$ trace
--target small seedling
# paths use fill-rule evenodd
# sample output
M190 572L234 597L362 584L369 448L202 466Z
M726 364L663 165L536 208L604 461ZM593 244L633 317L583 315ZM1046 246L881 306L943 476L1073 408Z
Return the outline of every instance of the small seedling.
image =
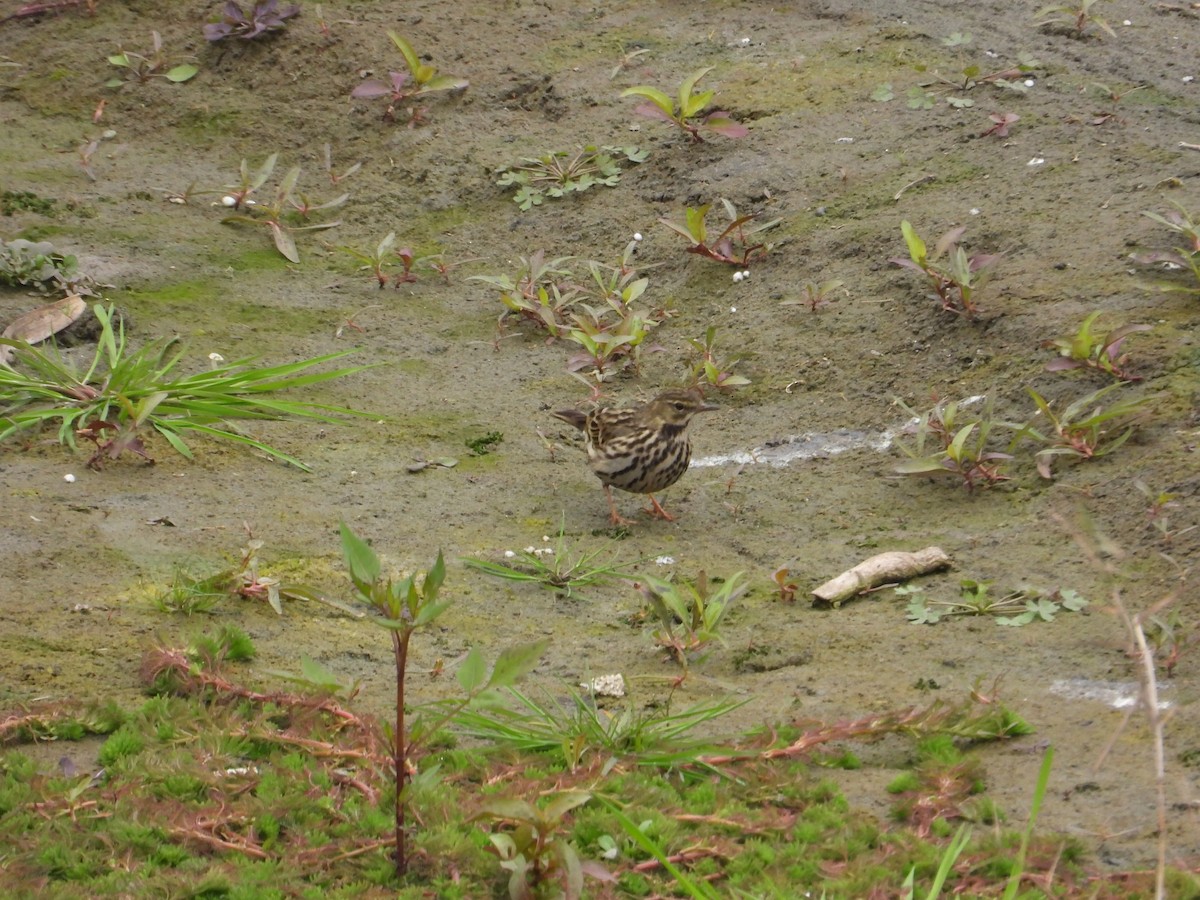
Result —
M58 252L50 242L33 242L18 238L11 241L0 240L0 283L16 286L31 287L43 293L49 288L66 293L93 293L86 286L92 279L79 273L77 260L75 256Z
M992 136L1003 138L1009 137L1009 128L1020 120L1020 116L1014 113L1007 112L1005 113L993 113L989 115L989 120L993 123L990 127L980 134L981 137Z
M541 807L520 799L504 798L489 801L475 818L488 820L508 825L509 830L492 832L487 836L502 868L511 873L508 884L510 898L552 897L578 898L583 896L584 867L574 847L567 838L567 813L591 800L591 794L584 791L570 790L555 794Z
M607 310L597 310L580 303L580 309L570 314L575 326L563 335L565 339L580 345L581 351L570 356L567 362L567 371L574 373L591 366L597 381L602 382L618 372L637 367L643 344L659 322L627 307L614 323ZM650 349L663 349L654 345Z
M906 614L909 621L915 624L935 624L946 617L992 615L998 625L1017 627L1036 621L1053 621L1058 613L1080 611L1088 606L1088 601L1071 589L1054 591L1048 594L1030 589L1022 589L1000 597L993 596L990 591L991 582L963 579L960 583L960 594L957 600L934 600L927 597L920 587L904 586L893 589L897 596L908 599Z
M1038 408L1035 417L1018 432L1010 445L1010 450L1026 437L1043 446L1034 456L1039 474L1048 480L1053 478L1052 467L1055 457L1065 455L1087 460L1105 456L1119 448L1130 438L1144 413L1143 408L1150 398L1119 401L1106 406L1104 400L1109 393L1125 386L1121 382L1095 391L1071 403L1060 413L1054 413L1049 402L1031 388L1027 390ZM1050 425L1048 429L1040 430L1033 425L1038 416Z
M782 306L807 306L814 314L831 302L833 293L844 286L845 282L840 279L832 279L819 283L811 281L805 283L802 288L802 297L795 299L786 300L781 303Z
M687 77L679 86L675 100L659 89L648 86L634 86L623 91L621 97L639 97L647 101L634 108L638 114L670 123L681 129L695 143L703 142L702 129L731 138L743 137L749 133L748 129L731 118L728 112L721 110L701 116L713 99L714 91L695 92L695 86L702 77L712 70L711 66L698 70Z
M1127 324L1114 329L1103 335L1093 333L1092 326L1102 312L1095 311L1088 315L1074 335L1046 341L1041 346L1056 349L1060 356L1046 364L1046 371L1065 371L1082 368L1089 368L1109 374L1118 380L1127 382L1141 380L1141 376L1134 376L1125 368L1129 355L1121 353L1122 344L1130 334L1151 331L1154 326L1143 324Z
M1072 0L1072 2L1048 5L1035 12L1036 27L1054 26L1058 29L1072 32L1076 38L1082 38L1089 27L1093 26L1116 38L1116 33L1106 20L1092 12L1092 7L1100 0Z
M1150 504L1146 511L1147 520L1165 541L1169 542L1175 537L1195 529L1195 525L1182 529L1171 529L1168 511L1179 508L1176 494L1165 491L1155 491L1140 479L1135 479L1134 484L1135 488L1149 500Z
M506 309L498 319L502 328L506 318L514 315L543 329L552 338L559 337L567 321L567 311L575 301L579 290L568 280L572 274L565 266L573 257L562 257L546 261L544 251L538 250L529 257L520 257L518 268L513 276L470 276L468 280L483 282L500 292L500 298Z
M929 73L933 78L908 88L906 105L914 109L928 109L933 107L940 95L944 95L948 105L955 108L967 108L975 106L975 101L962 95L980 85L988 84L1020 93L1028 91L1022 76L1034 71L1041 63L1027 54L1020 54L1018 64L989 72L977 63L966 62L961 51L972 43L973 35L956 32L942 39L941 44L956 51L958 72L947 76L938 68L934 68L925 63L918 63L914 67L918 73ZM871 96L878 100L890 100L894 95L889 84L878 90Z
M978 486L989 487L1009 478L1001 472L1002 465L1013 457L1009 454L988 449L992 430L997 427L1011 427L992 418L990 400L981 417L962 421L958 403L941 401L920 416L900 400L897 404L915 419L905 430L915 436L912 445L896 440L897 447L910 459L894 469L901 474L925 475L946 474L958 476L967 490L972 491Z
M273 201L261 203L250 198L268 179L273 171L279 155L273 152L256 172L251 173L246 159L241 162L241 184L228 188L229 192L221 199L220 205L245 211L227 216L221 221L233 224L248 224L267 227L280 254L293 263L299 263L299 257L293 234L297 232L329 229L340 225L340 221L315 223L304 225L296 224L297 213L302 220L315 211L338 207L347 201L350 194L344 194L328 202L313 204L295 190L301 174L300 166L294 166L285 173L278 186Z
M467 558L462 561L467 566L510 581L537 583L558 593L565 598L572 598L578 589L616 581L630 577L629 567L618 562L613 541L607 546L589 550L573 550L569 545L562 524L553 545L541 547L530 546L518 552L507 551L503 562Z
M332 184L336 185L355 174L362 168L362 161L353 164L343 172L339 174L334 171L332 159L332 149L330 144L326 143L323 148L324 156L324 167Z
M694 582L682 580L675 582L644 576L636 586L658 619L660 626L652 635L657 643L686 670L689 654L715 640L723 641L719 631L722 621L733 605L748 590L748 585L742 583L743 573L739 571L724 581L710 580L702 570Z
M933 289L932 298L940 302L943 310L970 317L980 312L974 301L974 294L986 284L988 277L986 270L1001 257L997 254L976 254L969 256L959 243L966 226L955 227L940 238L932 255L928 254L926 244L908 221L904 220L900 225L909 254L908 258L889 258L892 264L920 272L925 275ZM947 257L945 265L937 264L943 256Z
M715 261L739 267L746 267L754 260L764 259L773 248L773 244L762 242L752 243L753 237L777 225L780 219L749 225L760 214L739 215L734 204L723 198L721 202L730 222L710 244L706 224L706 216L712 204L706 204L697 208L685 207L685 222L677 223L662 216L658 221L690 242L687 251Z
M701 339L689 339L688 343L697 359L691 370L691 376L697 385L708 384L720 390L746 386L752 383L749 378L731 373L741 358L733 357L718 362L715 353L715 346L717 330L716 326L709 326Z
M381 289L391 282L397 287L404 283L417 282L417 276L411 273L414 261L411 248L395 248L396 232L389 232L376 246L373 252L369 253L345 246L339 248L362 262L364 269L370 269ZM390 275L388 269L400 264L402 272Z
M250 40L277 33L286 27L286 20L299 14L301 8L295 4L280 8L277 0L258 0L247 14L235 0L228 0L224 7L221 21L204 25L204 37L211 42L216 42L229 37L237 37L244 40Z
M160 34L156 31L152 31L152 49L146 54L140 54L121 49L117 54L106 57L108 62L122 70L122 75L111 79L105 83L105 87L120 88L127 84L148 82L151 78L161 78L174 83L186 82L196 75L199 70L197 66L190 64L181 64L168 68L168 60L164 52Z
M597 146L590 145L573 155L566 151L552 151L535 158L523 158L519 164L504 166L494 171L499 177L496 183L501 186L516 186L517 190L513 197L520 209L526 210L543 203L546 198L559 198L573 192L583 192L596 185L613 186L619 183L623 162L641 163L649 156L648 152L634 147Z
M405 59L408 72L390 72L388 82L368 81L356 87L351 93L351 97L365 99L387 98L388 106L384 115L389 120L394 119L397 109L414 98L447 91L465 90L469 85L467 79L437 73L436 67L422 63L410 44L396 32L390 30L386 33ZM409 127L414 126L424 121L424 109L410 105L407 109Z
M1200 286L1200 217L1191 215L1181 204L1171 203L1175 210L1162 215L1144 210L1143 215L1171 230L1185 239L1186 246L1175 248L1171 251L1155 252L1135 256L1137 261L1143 263L1161 263L1170 269L1182 269L1190 271ZM1193 294L1200 293L1200 288L1169 283L1159 283L1155 285L1161 290L1170 292L1175 291Z

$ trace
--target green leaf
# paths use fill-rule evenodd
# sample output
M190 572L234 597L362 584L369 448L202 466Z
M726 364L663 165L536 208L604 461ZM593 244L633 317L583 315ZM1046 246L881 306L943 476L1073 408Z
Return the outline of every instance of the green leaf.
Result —
M591 793L584 791L567 791L555 796L547 805L543 811L543 816L548 820L554 822L558 821L569 811L588 802L592 799Z
M378 581L381 571L379 559L369 545L355 534L344 521L339 524L344 559L353 579L357 582L372 584Z
M662 112L667 119L674 119L674 107L671 98L663 92L650 86L635 86L622 91L620 97L636 96L648 100Z
M388 29L387 34L394 44L400 51L404 57L407 65L414 78L419 84L423 83L417 74L421 69L421 64L411 45L402 37L394 31Z
M1060 601L1063 608L1072 611L1078 611L1089 605L1089 602L1077 592L1071 589L1065 589L1059 592Z
M196 75L200 70L197 66L189 64L182 64L169 70L165 75L168 80L174 83L180 83L188 81Z
M870 99L877 102L887 102L892 100L895 96L892 83L883 83L876 87L870 96Z
M507 648L500 653L486 686L490 689L511 686L535 667L548 644L548 639L540 640Z
M446 571L442 552L439 550L438 556L434 564L426 575L423 585L423 589L426 599L435 599L444 580Z
M712 91L706 92L704 102L698 107L693 107L693 93L696 83L706 74L712 70L712 65L700 69L685 78L680 85L678 94L679 106L682 118L687 118L704 107L712 97ZM688 113L684 110L693 110Z
M910 258L919 267L925 268L927 257L927 249L926 244L907 220L903 220L901 224L902 233L907 246Z
M434 602L427 601L420 604L412 623L414 628L424 626L434 621L452 605L452 601Z
M110 64L121 67L130 67L130 61L128 57L125 53L120 53L114 55L108 56L107 60Z
M467 79L448 75L438 75L429 79L423 86L420 93L426 93L450 90L464 89L468 87L469 83Z
M339 691L343 686L339 678L329 669L306 655L302 656L300 670L304 681L315 687Z
M457 672L457 680L465 693L472 694L483 685L487 675L486 664L482 653L478 647L472 647Z

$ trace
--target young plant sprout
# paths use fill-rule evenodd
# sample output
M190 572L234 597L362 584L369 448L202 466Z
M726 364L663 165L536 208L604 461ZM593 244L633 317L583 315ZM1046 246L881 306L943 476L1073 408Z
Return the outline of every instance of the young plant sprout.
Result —
M659 89L648 86L637 86L629 88L622 92L621 97L640 97L645 101L634 109L638 114L670 123L678 127L695 143L703 142L702 129L731 138L743 137L750 132L747 128L731 118L728 112L720 110L703 115L704 111L710 104L715 94L712 90L696 92L695 87L698 81L714 67L709 66L696 71L687 77L680 85L675 100Z

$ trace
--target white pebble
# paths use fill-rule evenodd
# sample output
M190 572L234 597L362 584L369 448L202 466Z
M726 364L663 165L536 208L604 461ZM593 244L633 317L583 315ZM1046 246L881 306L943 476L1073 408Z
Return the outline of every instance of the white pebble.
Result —
M246 206L253 206L258 205L256 201L252 199L246 199L244 202Z
M735 306L731 306L730 308L730 312L732 313L736 313L737 311L737 307Z
M116 137L117 131L113 129L107 129L101 135L103 139L111 139Z
M68 473L63 476L63 480L67 483L74 483L76 480L76 475Z
M209 361L215 365L225 362L225 358L219 353L213 352L208 355Z
M749 270L743 270L742 275L744 279L749 279L751 274Z
M1194 76L1190 75L1182 77L1181 81L1184 83L1192 83L1194 80Z
M1132 26L1132 21L1128 19L1124 19L1126 20L1123 20L1123 25L1128 26Z
M748 37L744 37L740 40L741 46L747 46L751 43L751 39Z
M1027 166L1037 166L1041 165L1045 163L1045 159L1040 157L1033 157L1027 164Z
M972 208L968 211L971 215L976 216L980 214L980 210L977 208Z
M511 550L506 550L504 553L505 558L514 558L516 554Z
M237 200L231 196L227 195L222 197L221 204L226 207L233 207L237 204Z
M672 565L675 563L675 559L671 556L667 555L656 557L655 562L657 565L662 566Z
M633 239L635 242L639 242L643 240L643 235L639 232L635 232L633 235Z
M1032 88L1036 83L1035 79L1029 78L1023 82L1024 86L1028 88Z
M735 283L740 283L743 279L743 273L739 271L733 274L732 278Z

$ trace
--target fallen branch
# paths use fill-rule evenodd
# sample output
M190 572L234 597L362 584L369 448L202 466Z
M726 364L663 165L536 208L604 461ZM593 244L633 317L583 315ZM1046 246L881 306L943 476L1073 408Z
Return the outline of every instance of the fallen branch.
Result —
M850 598L882 584L901 582L951 565L951 558L939 547L930 547L914 552L894 551L873 556L811 591L814 606L828 605L837 608L841 603Z

